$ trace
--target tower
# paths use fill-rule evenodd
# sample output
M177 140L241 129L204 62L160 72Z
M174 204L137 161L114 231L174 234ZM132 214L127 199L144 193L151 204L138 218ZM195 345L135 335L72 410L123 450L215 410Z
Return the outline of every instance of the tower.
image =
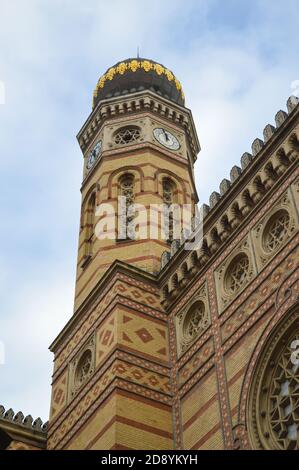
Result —
M202 209L203 223L190 232L176 230L182 214L170 209L187 205L187 215L194 215L197 198L193 180L193 166L199 147L190 111L185 108L181 86L172 73L160 64L137 58L122 62L109 69L99 81L95 91L92 112L78 136L84 159L81 215L75 305L72 317L50 347L55 356L49 424L0 406L0 449L170 449L299 449L299 283L298 279L299 239L299 99L293 96L287 100L287 111L279 110L274 117L275 125L267 124L263 131L263 140L257 137L252 144L252 153L246 152L241 156L241 167L234 165L230 172L230 179L223 179ZM169 231L164 237L162 221L168 215ZM191 241L202 241L199 247ZM155 212L153 217L140 217Z
M161 65L148 60L138 59L129 59L110 68L99 80L94 93L93 104L93 111L78 134L78 140L84 156L84 164L82 188L81 227L79 242L75 304L75 310L93 289L101 276L116 259L121 260L154 274L159 271L161 254L167 247L167 240L161 240L161 236L151 238L149 222L144 221L139 228L142 233L137 241L128 240L125 235L120 240L118 230L118 196L124 195L132 203L144 205L149 220L151 205L163 203L167 193L166 184L172 190L174 200L181 204L195 204L197 199L193 175L193 166L199 146L191 114L184 106L184 96L180 83L170 71ZM108 210L103 213L108 221L107 233L112 237L99 240L95 233L95 210L98 204L109 204ZM156 222L159 226L159 217Z
M160 215L155 213L156 207L164 203L169 206L175 203L189 208L190 216L194 214L197 197L194 181L193 166L199 149L199 145L191 113L184 105L184 97L181 85L172 72L161 65L150 60L137 58L125 60L112 67L99 79L94 94L92 112L78 134L78 140L84 156L81 211L74 314L50 348L55 354L48 445L48 449L103 449L118 448L167 449L173 446L172 423L172 406L170 381L169 328L167 317L160 302L160 290L157 281L162 253L168 249L173 234L168 234L168 239L162 236ZM134 236L120 233L119 195L127 208L132 202L139 206L139 215L144 215ZM105 236L99 236L99 227L105 227ZM153 227L157 229L155 237L150 231ZM129 222L130 215L126 212L123 216Z

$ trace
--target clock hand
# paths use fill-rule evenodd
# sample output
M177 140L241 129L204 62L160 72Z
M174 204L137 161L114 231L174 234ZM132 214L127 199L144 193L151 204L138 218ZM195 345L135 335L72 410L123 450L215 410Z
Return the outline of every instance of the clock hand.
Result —
M164 128L163 131L166 141L170 140L169 139L168 135L165 130Z

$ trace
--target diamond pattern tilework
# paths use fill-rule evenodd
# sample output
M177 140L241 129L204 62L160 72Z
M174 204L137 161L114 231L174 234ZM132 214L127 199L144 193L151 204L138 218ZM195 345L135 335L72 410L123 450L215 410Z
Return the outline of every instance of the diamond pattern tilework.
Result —
M63 409L66 404L67 398L67 371L65 371L62 376L53 387L52 394L51 406L50 415L51 419L52 419Z

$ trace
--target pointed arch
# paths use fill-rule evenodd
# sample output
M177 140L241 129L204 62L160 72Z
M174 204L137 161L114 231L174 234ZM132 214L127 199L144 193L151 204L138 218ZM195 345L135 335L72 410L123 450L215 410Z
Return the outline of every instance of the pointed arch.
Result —
M144 192L144 174L141 168L131 165L133 166L126 166L118 168L109 175L108 182L108 199L115 198L117 197L117 191L119 178L124 174L129 173L133 175L135 180L135 186L136 184L135 193Z
M92 256L94 237L95 218L96 204L96 193L94 190L90 195L88 199L85 204L84 219L84 253L85 257Z
M155 192L161 196L162 199L163 195L163 179L168 179L172 181L176 185L177 191L177 203L182 204L187 204L187 190L186 183L177 175L170 170L158 169L155 173L154 177L155 181Z

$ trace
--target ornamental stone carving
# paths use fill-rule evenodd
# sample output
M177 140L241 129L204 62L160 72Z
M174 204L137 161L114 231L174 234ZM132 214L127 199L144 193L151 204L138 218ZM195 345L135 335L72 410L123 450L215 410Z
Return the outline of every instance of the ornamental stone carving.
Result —
M257 273L252 250L250 236L248 235L233 251L230 255L226 257L225 261L216 269L214 274L216 287L219 313L222 313L227 306L241 293Z
M247 410L249 434L252 448L268 450L299 450L299 368L298 353L299 335L298 304L284 319L274 331L267 342L261 354L253 376L253 382L249 390Z
M280 199L278 203L256 224L252 231L252 236L258 269L262 269L287 242L298 227L298 221L290 190L288 190Z
M207 288L205 283L199 290L197 294L185 304L182 310L175 318L177 349L178 356L181 356L207 329L211 323L210 312Z
M95 340L93 335L85 344L77 354L74 358L69 365L69 391L68 396L70 401L78 392L81 388L90 378L93 375L95 366Z

